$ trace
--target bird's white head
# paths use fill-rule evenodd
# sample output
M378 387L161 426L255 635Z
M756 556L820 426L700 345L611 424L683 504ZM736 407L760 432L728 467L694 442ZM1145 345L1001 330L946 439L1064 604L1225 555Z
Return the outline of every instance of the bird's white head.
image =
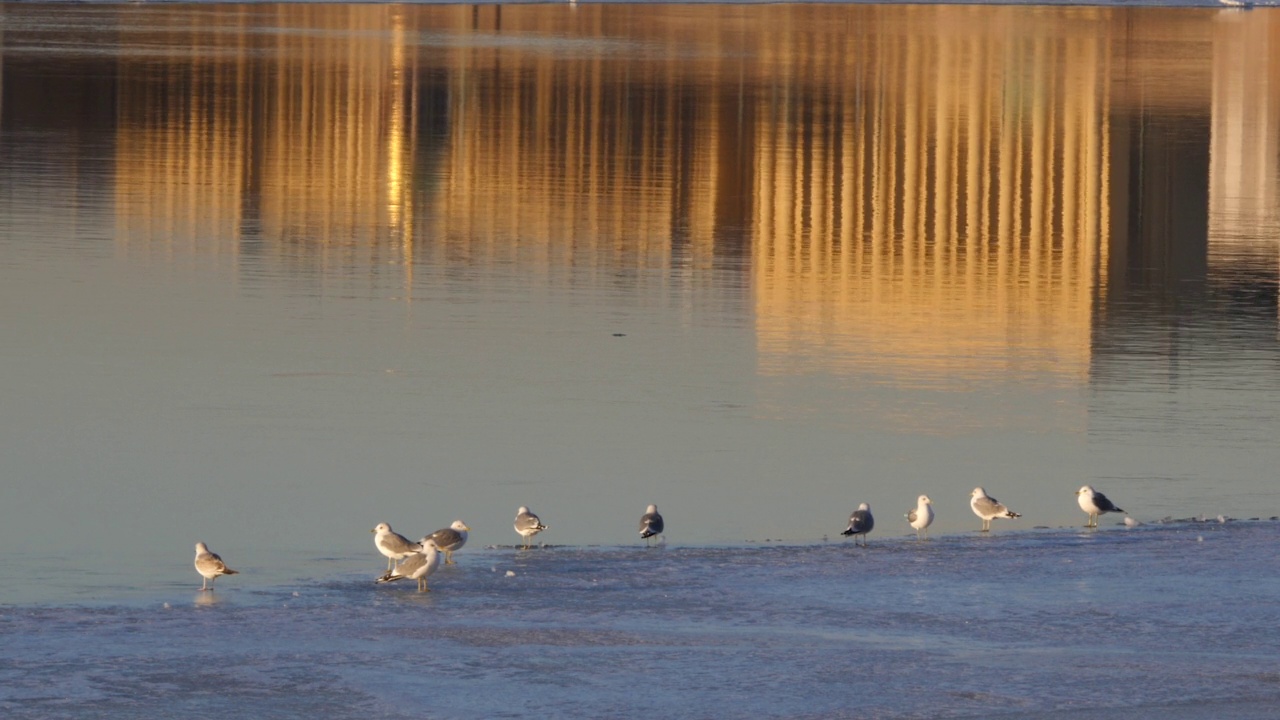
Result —
M371 532L376 533L387 533L391 532L391 527L386 523L381 523L371 530Z
M1094 490L1091 486L1086 484L1079 489L1076 493L1076 495L1090 495L1094 494Z
M858 508L858 510L865 511L869 511L870 509L869 504L867 503L861 503Z
M195 551L197 554L209 552L207 547L205 543L201 542L197 542L195 545Z
M529 508L526 506L520 506L517 510L517 515L524 514L529 512Z
M988 496L985 489L981 487L977 487L971 492L971 497L975 498Z
M918 504L925 505L931 504L930 498L926 495L920 495L918 498Z
M438 549L434 540L429 536L425 536L419 540L419 544L421 545L424 552L429 550L433 552Z
M454 521L451 525L452 529L460 531L469 531L470 529L463 521L459 519Z
M646 509L646 513L653 513L657 512L657 508L655 504L649 504Z

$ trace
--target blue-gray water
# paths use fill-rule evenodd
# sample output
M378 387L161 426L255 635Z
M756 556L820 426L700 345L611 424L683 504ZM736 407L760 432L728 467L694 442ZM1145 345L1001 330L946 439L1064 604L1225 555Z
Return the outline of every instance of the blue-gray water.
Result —
M1061 713L1263 717L1280 696L1276 620L1280 445L1280 13L1269 11L939 6L5 5L0 10L0 714L6 716L618 716L657 706L669 717L1015 717ZM473 527L471 544L433 578L431 595L372 584L381 566L368 529L383 521L415 539L458 518ZM1115 514L1087 533L1073 491L1093 483L1144 525L1126 531ZM981 538L967 498L978 484L1022 514ZM202 595L190 560L199 539L242 572ZM542 515L548 547L517 553L511 523L519 504ZM902 515L925 492L939 513L929 542L917 544ZM860 501L878 518L866 551L836 540ZM649 502L667 518L664 549L641 550L635 524Z
M625 717L910 718L1069 717L1271 718L1280 699L1280 603L1274 549L1280 537L1280 522L1170 523L1104 532L1061 531L917 541L873 541L866 550L836 543L728 548L547 547L530 550L462 550L456 566L435 573L430 594L372 584L381 558L365 558L365 572L350 572L353 561L310 562L314 577L290 583L264 573L224 578L213 595L177 579L150 587L147 602L81 607L26 605L1 611L0 708L7 718L152 717Z

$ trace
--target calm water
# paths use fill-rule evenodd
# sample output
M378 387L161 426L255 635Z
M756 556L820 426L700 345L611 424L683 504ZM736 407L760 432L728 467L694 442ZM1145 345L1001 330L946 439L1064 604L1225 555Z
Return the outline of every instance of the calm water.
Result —
M550 715L619 716L637 681L670 689L658 704L671 716L712 717L747 688L773 688L750 707L767 716L930 717L1158 707L1236 697L1240 718L1280 697L1275 550L1280 498L1280 11L982 7L718 6L52 5L0 4L0 637L0 709L36 717L180 713L338 716L345 700L352 716L510 715L522 694ZM381 565L368 529L382 521L415 538L461 517L473 528L471 543L427 600L367 582ZM1097 485L1148 527L1083 534L1074 489ZM193 608L192 544L203 539L243 574L221 581L215 604ZM1024 515L980 539L966 499L979 484ZM548 523L545 554L515 553L511 519L524 503ZM866 553L836 544L850 510L868 501L879 520ZM667 516L666 550L637 555L635 522L651 501ZM901 514L924 492L935 500L934 541L917 547ZM407 690L378 663L412 647L427 655ZM229 698L201 696L185 674L221 662ZM1106 698L1062 687L1071 678L1124 691ZM1221 516L1245 522L1207 525L1157 520ZM82 664L62 692L40 689ZM1114 621L1122 632L1081 632Z

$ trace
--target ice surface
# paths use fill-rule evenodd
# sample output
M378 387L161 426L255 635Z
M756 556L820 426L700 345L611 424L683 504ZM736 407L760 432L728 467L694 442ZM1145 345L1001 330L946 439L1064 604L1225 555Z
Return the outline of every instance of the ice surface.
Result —
M530 550L476 549L433 576L433 593L373 585L374 567L280 585L245 574L213 593L135 588L120 602L89 606L14 605L0 609L0 715L7 718L154 717L616 717L644 711L668 718L734 717L801 718L1047 717L1088 711L1091 717L1271 717L1280 699L1280 572L1273 560L1280 522L1177 522L1089 532L1060 530L941 537L927 542L881 539L865 549L838 542L802 546L702 547L552 547Z

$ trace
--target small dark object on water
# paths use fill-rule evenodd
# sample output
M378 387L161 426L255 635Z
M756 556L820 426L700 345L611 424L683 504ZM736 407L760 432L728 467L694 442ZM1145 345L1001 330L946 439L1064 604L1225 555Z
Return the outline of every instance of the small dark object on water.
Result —
M625 337L625 333L613 333L613 337Z

